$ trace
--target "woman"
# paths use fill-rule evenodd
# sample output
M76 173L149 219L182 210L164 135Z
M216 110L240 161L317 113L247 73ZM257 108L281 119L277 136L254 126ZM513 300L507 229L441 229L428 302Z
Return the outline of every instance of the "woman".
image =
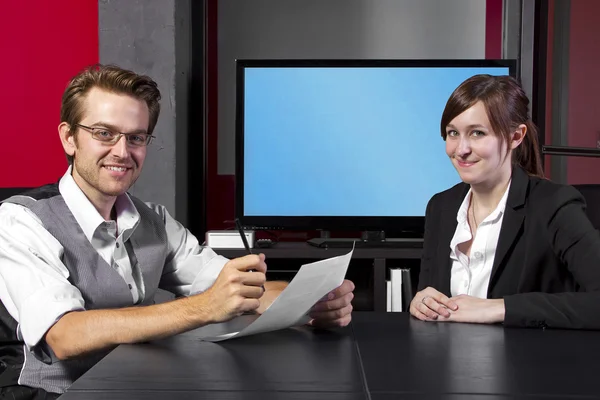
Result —
M600 235L585 215L585 202L579 192L570 186L557 184L543 178L536 128L528 116L528 99L516 80L507 76L477 75L463 82L452 94L444 110L441 122L441 134L446 143L446 152L463 182L433 197L427 205L424 248L418 292L410 304L410 314L424 321L450 321L484 323L503 323L507 326L600 329Z

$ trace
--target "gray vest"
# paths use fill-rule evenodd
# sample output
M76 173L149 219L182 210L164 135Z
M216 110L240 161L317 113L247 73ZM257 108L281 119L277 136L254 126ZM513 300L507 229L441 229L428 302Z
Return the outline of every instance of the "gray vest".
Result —
M14 196L4 201L22 205L30 209L41 221L44 227L57 239L64 249L62 260L70 274L68 280L82 293L86 310L129 307L133 306L133 298L127 285L118 272L105 261L91 245L60 194L56 185L49 185L34 190L23 195ZM132 268L139 268L145 289L144 298L139 301L143 305L153 304L167 255L167 236L164 222L159 215L137 198L131 197L140 215L140 221L134 232L125 244L130 258ZM78 378L110 351L105 351L64 361L58 361L47 344L41 342L36 348L35 354L25 351L25 358L18 384L45 389L49 392L62 393Z

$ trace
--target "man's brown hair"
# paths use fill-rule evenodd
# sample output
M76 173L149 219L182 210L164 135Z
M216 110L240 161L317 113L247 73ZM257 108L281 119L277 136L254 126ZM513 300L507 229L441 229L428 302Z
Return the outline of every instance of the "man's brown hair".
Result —
M112 93L129 95L135 98L146 102L149 110L150 118L147 134L152 134L158 119L160 111L160 92L155 81L146 75L139 75L132 71L124 69L114 65L95 64L86 68L72 78L64 92L62 97L60 119L70 125L70 134L73 135L77 129L76 125L82 120L84 111L84 101L91 88L98 88ZM68 163L72 164L73 158L67 154Z

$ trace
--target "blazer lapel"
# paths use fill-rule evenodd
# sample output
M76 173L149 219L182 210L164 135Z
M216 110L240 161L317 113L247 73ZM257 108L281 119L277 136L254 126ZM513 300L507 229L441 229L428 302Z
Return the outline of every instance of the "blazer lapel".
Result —
M439 280L437 289L448 296L451 296L450 291L451 269L452 264L450 256L450 247L449 245L456 229L457 223L455 216L450 213L446 213L442 222L440 225L439 240L438 245L439 247L437 252L438 256L438 259L436 263L439 267Z
M529 183L529 178L526 172L519 167L515 167L513 171L512 180L503 217L502 224L498 241L488 289L488 298L496 281L505 264L504 261L509 251L522 233L524 218L523 207L526 201Z
M451 296L451 290L450 286L451 276L452 261L450 257L450 243L455 233L457 225L457 214L461 204L469 189L469 185L465 185L460 190L460 195L455 197L452 202L445 204L441 216L438 244L438 248L436 252L438 256L436 263L439 267L439 274L436 288L441 292L445 294L449 297Z

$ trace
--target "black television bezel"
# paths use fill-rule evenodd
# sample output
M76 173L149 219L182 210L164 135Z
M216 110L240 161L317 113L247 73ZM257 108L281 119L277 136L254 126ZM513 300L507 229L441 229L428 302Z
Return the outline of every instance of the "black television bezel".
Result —
M315 230L340 231L385 231L388 236L421 236L424 229L424 216L254 216L244 215L244 72L245 68L260 67L350 67L420 67L424 68L455 67L509 67L509 75L518 77L516 60L464 59L460 60L448 59L409 59L405 60L389 59L366 60L322 59L237 59L236 63L236 92L235 149L235 215L244 227L256 229Z

